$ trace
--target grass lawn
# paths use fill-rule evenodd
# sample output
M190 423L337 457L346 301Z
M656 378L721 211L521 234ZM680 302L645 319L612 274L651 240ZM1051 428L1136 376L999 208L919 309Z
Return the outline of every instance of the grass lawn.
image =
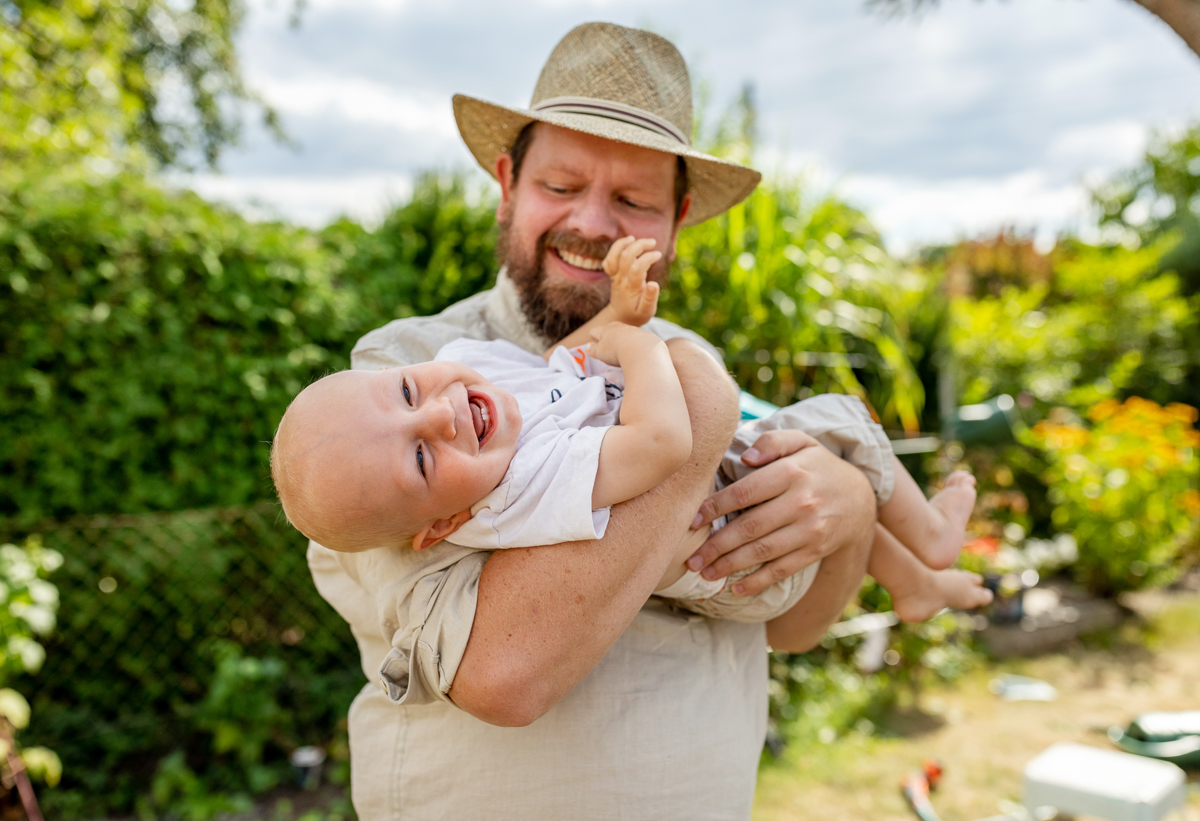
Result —
M944 821L969 821L998 814L1001 802L1020 801L1022 769L1028 761L1051 744L1066 741L1113 749L1105 734L1111 725L1124 725L1139 712L1151 710L1200 710L1200 597L1173 598L1143 624L1096 637L1069 651L1040 658L989 663L954 684L924 689L914 704L910 697L885 716L871 736L853 732L826 745L810 737L790 743L779 760L766 762L760 770L753 821L812 819L862 820L914 819L899 792L899 780L929 756L940 760L946 772L932 802ZM1015 673L1047 680L1059 690L1055 703L1003 702L988 691L988 681L999 673ZM1194 785L1186 821L1200 821L1200 795ZM1192 772L1189 781L1200 782L1200 773Z

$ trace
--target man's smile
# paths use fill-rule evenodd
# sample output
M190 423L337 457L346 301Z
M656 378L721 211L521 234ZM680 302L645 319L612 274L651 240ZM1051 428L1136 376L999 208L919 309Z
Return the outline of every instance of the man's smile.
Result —
M564 275L572 279L590 284L608 279L602 269L602 260L573 253L564 249L556 248L548 248L547 253L557 265Z
M564 249L555 249L561 258L569 264L579 268L590 270L597 271L602 269L602 260L599 260L572 253Z

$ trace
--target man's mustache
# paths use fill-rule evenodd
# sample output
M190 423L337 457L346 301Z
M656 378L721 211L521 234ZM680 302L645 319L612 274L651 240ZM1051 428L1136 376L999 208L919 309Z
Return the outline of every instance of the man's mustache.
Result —
M604 259L615 240L599 239L587 239L573 232L561 230L557 231L548 231L543 237L543 247L560 250L583 257L599 260Z

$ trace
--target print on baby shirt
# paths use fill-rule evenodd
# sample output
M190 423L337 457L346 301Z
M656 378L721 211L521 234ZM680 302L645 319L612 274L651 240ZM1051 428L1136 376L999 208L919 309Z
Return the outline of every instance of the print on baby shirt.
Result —
M600 446L607 430L618 423L624 386L622 372L581 351L557 347L547 361L508 342L461 339L444 346L434 359L454 361L472 368L517 400L522 419L516 454L499 485L471 508L472 518L447 540L461 546L484 549L536 546L603 537L609 517L609 509L591 510L591 498L599 463Z
M581 380L594 376L604 377L610 372L620 373L620 369L608 365L602 361L588 355L581 346L567 351L575 364L578 377ZM623 397L623 382L613 382L606 379L604 385L606 395L609 401L619 402ZM562 391L557 387L551 389L550 396L551 403L555 402L562 398Z

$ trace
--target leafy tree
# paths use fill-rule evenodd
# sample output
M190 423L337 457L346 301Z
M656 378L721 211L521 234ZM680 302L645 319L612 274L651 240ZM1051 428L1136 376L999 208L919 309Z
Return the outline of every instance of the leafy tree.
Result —
M1183 280L1184 291L1191 294L1200 293L1200 123L1177 136L1160 133L1153 135L1141 164L1116 176L1093 193L1102 212L1101 226L1111 226L1126 238L1132 233L1143 243L1151 242L1164 234L1173 233L1180 242L1162 259L1162 268L1176 270Z
M1200 0L1131 0L1164 21L1185 43L1194 52L1200 57ZM879 9L886 13L897 14L915 13L929 7L935 7L940 4L940 0L867 0L868 7Z
M1081 410L1103 399L1137 394L1167 401L1176 398L1185 381L1189 359L1188 340L1195 324L1188 300L1181 292L1175 273L1159 271L1159 261L1169 241L1165 240L1133 251L1123 247L1093 247L1074 241L1062 243L1044 262L1050 267L1046 278L1031 283L1009 282L995 295L960 294L952 299L952 341L961 365L963 402L976 403L1000 393L1027 393L1045 409L1064 404Z
M0 165L18 166L40 159L55 164L87 157L102 161L148 159L160 165L193 165L197 157L214 166L222 148L236 141L241 123L237 112L242 103L252 103L276 136L283 136L275 113L244 85L233 41L245 13L240 0L194 0L180 4L166 0L0 0Z

